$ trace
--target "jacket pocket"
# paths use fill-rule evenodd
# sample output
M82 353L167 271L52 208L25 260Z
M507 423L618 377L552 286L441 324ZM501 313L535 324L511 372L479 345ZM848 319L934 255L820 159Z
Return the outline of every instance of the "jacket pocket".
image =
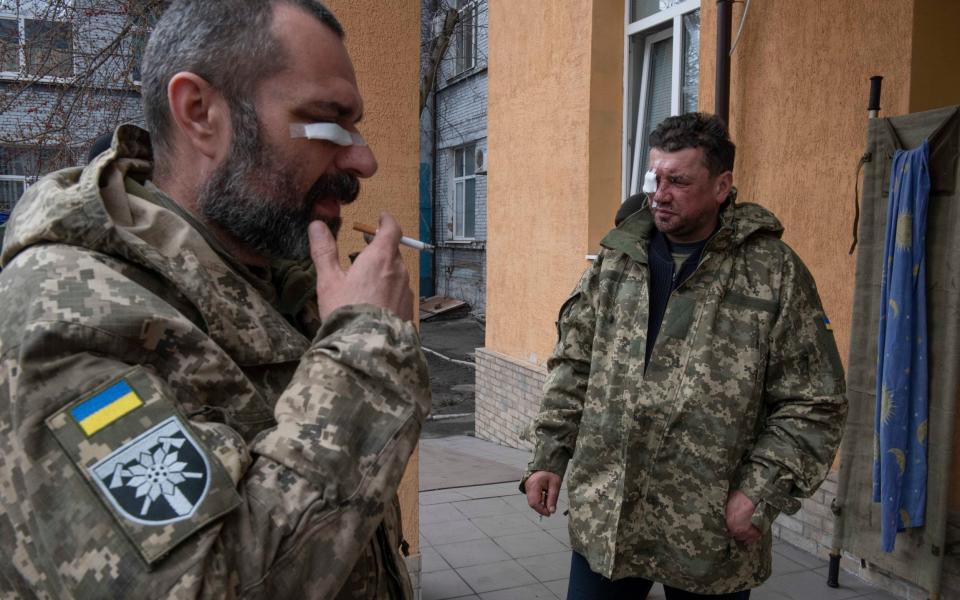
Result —
M675 569L694 579L702 580L715 576L732 557L734 540L728 536L725 519L726 491L727 486L714 484L700 487L690 487L683 496L672 501L666 498L663 509L655 512L661 513L662 541L663 552L673 564Z

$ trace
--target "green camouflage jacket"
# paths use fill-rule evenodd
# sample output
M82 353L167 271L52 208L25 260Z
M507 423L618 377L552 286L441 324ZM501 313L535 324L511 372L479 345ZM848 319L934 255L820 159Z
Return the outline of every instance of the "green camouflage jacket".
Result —
M297 319L276 310L287 291L235 263L148 181L150 151L146 132L126 125L116 133L113 148L84 169L60 170L32 186L13 212L0 259L0 503L0 598L407 598L413 594L400 552L400 525L396 491L431 402L426 367L414 325L371 305L343 307L319 324L313 297Z
M562 308L558 322L559 342L550 361L543 403L534 424L536 446L528 472L544 470L563 475L569 462L570 539L574 550L586 557L594 571L613 579L637 575L696 593L719 594L755 587L769 576L771 568L771 522L779 512L793 513L800 507L797 498L811 495L827 475L840 439L846 408L843 369L811 275L794 252L779 239L783 228L774 216L757 205L730 203L721 214L721 227L708 244L696 272L672 294L649 365L644 365L648 312L648 239L653 228L650 211L641 209L604 238L601 253ZM763 532L762 542L744 545L727 536L724 509L729 492L740 489L758 505L753 521Z

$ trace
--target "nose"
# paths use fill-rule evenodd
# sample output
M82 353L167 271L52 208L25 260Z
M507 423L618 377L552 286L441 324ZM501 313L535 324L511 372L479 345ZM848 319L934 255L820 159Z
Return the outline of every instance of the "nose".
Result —
M337 155L336 166L340 171L350 173L360 178L368 178L374 175L378 168L378 163L371 148L366 145L352 145L343 148Z
M652 200L658 203L661 203L669 196L667 188L667 182L664 180L660 180L656 191L653 195Z

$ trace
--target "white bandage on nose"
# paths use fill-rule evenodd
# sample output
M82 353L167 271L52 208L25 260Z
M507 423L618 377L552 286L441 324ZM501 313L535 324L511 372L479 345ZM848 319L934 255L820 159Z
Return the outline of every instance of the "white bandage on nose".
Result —
M645 173L642 191L647 194L655 194L658 188L657 181L657 176L655 171L650 170Z
M325 140L341 146L367 146L366 142L359 133L348 131L336 123L324 122L319 123L299 124L290 124L290 134L292 138L305 138L313 140Z

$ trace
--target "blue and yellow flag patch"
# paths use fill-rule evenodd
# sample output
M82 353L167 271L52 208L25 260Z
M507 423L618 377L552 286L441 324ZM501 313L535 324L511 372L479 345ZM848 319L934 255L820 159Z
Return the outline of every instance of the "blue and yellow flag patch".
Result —
M75 421L88 437L144 404L137 394L126 381L121 380L76 406L70 410L70 414Z

